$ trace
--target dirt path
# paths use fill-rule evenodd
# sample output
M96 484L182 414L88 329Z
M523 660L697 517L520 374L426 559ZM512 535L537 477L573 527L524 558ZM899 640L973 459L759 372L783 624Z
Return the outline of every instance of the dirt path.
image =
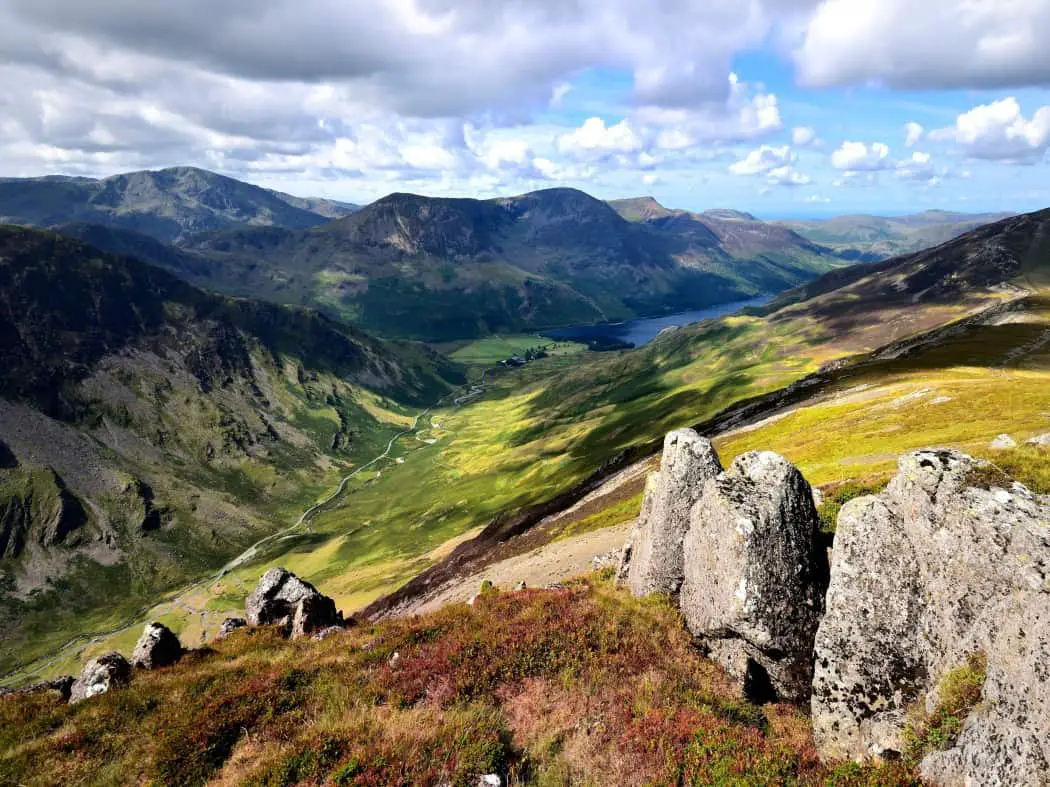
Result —
M451 603L467 601L477 593L483 581L488 580L507 591L523 581L530 587L543 587L590 572L593 556L620 549L634 521L556 541L527 553L494 563L481 571L449 584L426 599L422 599L398 611L400 615L424 614Z

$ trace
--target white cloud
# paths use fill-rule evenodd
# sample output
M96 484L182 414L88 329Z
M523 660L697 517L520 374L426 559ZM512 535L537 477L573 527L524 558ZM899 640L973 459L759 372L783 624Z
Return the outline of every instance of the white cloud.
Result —
M565 153L593 153L632 152L642 149L642 141L626 119L608 127L601 117L591 117L575 130L560 137L558 141L558 149Z
M642 176L642 180L645 185L650 186L660 182L660 178L657 174L649 173Z
M729 170L732 174L746 176L764 175L769 186L798 186L807 185L812 182L810 177L796 171L793 166L798 156L787 146L776 147L764 145L757 149L750 151L746 157L729 166Z
M966 157L1011 162L1024 162L1040 158L1050 146L1050 106L1044 106L1035 111L1030 119L1024 117L1022 110L1016 98L1010 97L989 104L977 106L958 117L954 126L932 132L930 137L936 140L954 140Z
M811 177L795 171L789 164L772 170L767 173L767 183L780 186L803 186L812 183Z
M832 165L837 169L852 171L875 171L889 168L893 165L889 158L890 148L883 143L876 142L869 145L861 142L847 141L831 154Z
M924 138L925 129L922 125L915 122L908 122L905 126L905 145L909 148L913 147Z
M805 147L817 142L817 134L814 128L802 126L803 127L795 127L792 131L792 144L798 147Z
M897 176L902 179L929 183L939 179L930 154L922 152L914 151L909 158L897 161L895 171Z
M1050 4L1042 0L928 0L918 4L908 0L827 0L819 5L803 26L795 57L802 85L824 87L836 85L879 83L904 89L985 88L1050 84L1050 49L1044 44L1050 35Z
M745 158L729 166L729 171L734 174L741 175L753 175L766 174L778 168L791 165L798 158L788 146L773 147L773 146L764 145L757 149L750 151Z
M807 195L803 200L803 202L814 204L826 204L831 202L830 198L825 197L818 195Z

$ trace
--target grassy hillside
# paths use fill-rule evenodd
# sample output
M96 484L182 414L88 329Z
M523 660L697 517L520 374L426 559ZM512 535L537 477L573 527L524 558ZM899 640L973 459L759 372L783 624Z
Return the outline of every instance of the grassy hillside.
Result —
M496 773L510 785L777 784L898 785L918 782L905 765L877 768L819 763L804 714L787 705L756 707L741 699L718 668L698 655L675 610L658 600L639 602L597 579L556 591L485 592L474 606L458 605L422 618L360 628L321 642L286 643L267 630L242 631L186 657L183 664L151 674L138 674L131 686L74 706L60 706L48 695L0 700L0 782L25 784L141 782L175 784L477 784L480 775Z
M260 539L294 523L302 511L352 469L378 455L419 409L447 394L463 377L450 362L417 345L388 345L311 312L206 294L158 269L129 258L106 255L69 238L24 228L0 228L0 544L0 674L86 631L104 630L154 602L162 593L213 571Z

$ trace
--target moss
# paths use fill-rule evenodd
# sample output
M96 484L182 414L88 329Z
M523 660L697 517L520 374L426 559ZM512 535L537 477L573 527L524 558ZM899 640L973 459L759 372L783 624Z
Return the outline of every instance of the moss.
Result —
M836 529L838 516L843 505L853 499L864 496L877 494L885 488L888 482L889 478L859 480L851 479L824 489L824 501L817 509L822 531L826 533L834 533Z
M983 689L987 675L987 660L985 654L977 652L970 655L965 663L948 672L938 686L938 704L932 713L927 713L922 702L913 709L905 734L906 749L905 756L909 761L917 763L929 752L950 749L957 739L968 716L981 702Z

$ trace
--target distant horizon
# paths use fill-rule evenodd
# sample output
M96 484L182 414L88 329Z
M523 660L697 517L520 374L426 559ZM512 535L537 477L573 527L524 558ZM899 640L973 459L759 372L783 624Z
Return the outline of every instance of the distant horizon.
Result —
M191 169L206 172L264 189L279 191L301 199L322 199L364 207L397 193L408 193L428 198L456 198L484 200L523 195L531 192L561 188L576 189L604 202L635 199L653 199L665 208L700 213L718 210L732 210L747 213L764 222L787 221L817 221L853 215L892 219L935 211L971 216L976 215L1006 213L1014 215L1036 211L1050 207L1050 201L1045 205L1021 209L1009 208L962 209L933 205L900 211L867 209L862 206L838 209L829 206L824 209L815 208L771 212L763 208L755 208L732 204L714 204L698 207L674 204L653 194L636 194L604 197L576 185L564 184L547 184L538 189L492 196L461 194L428 194L424 192L395 189L372 198L330 196L323 193L303 193L268 184L266 180L254 181L227 172L191 164L170 164L142 169L113 171L107 174L89 175L52 171L30 175L12 175L0 174L0 181L53 178L100 180L141 172L158 172L177 169Z

